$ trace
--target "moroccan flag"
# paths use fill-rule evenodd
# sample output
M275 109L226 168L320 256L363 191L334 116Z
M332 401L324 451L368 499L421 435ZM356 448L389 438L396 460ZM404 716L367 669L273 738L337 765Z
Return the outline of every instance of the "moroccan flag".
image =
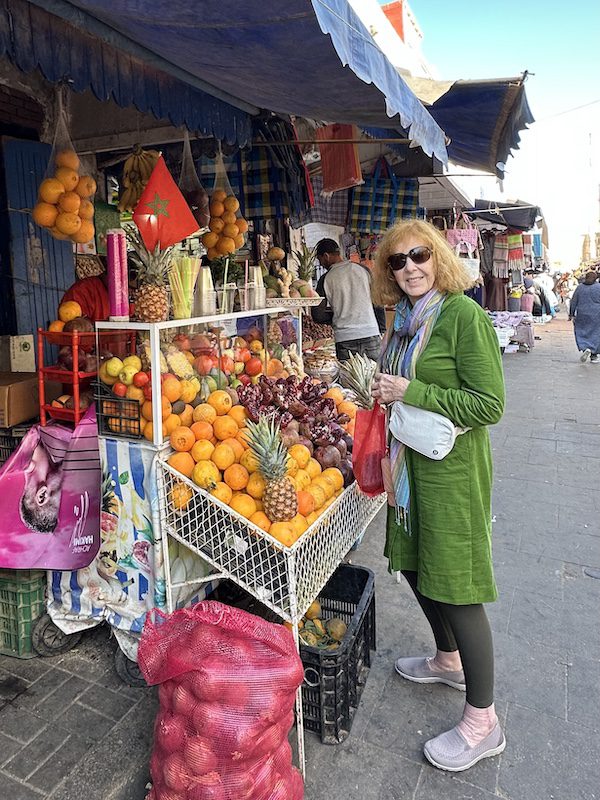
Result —
M162 250L180 241L198 230L198 224L191 210L168 170L162 155L156 163L148 182L133 213L133 219L139 230L144 243L149 251L154 251L157 245Z

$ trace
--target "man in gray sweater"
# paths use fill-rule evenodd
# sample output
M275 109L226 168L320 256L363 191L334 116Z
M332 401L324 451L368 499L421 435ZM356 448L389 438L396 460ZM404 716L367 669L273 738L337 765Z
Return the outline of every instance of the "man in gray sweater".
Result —
M325 298L320 305L311 309L313 318L316 322L333 325L337 359L347 360L351 352L363 354L374 360L378 360L381 342L380 331L371 300L370 285L370 273L366 267L342 258L339 245L333 239L323 239L318 242L316 249L316 257L326 272L318 281L316 291Z

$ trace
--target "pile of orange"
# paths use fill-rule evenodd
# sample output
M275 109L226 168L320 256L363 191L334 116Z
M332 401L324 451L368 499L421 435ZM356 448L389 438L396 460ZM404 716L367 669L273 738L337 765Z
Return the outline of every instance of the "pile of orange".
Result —
M93 221L94 213L94 206L91 200L96 191L96 183L92 176L79 174L80 160L73 149L65 149L56 154L54 176L43 180L38 190L38 200L32 211L32 217L37 224L48 230L54 238L84 244L92 240L95 232Z
M202 236L202 241L207 250L207 255L210 261L233 253L244 245L244 235L248 230L248 224L246 220L237 215L240 207L239 201L232 195L228 195L224 190L218 189L212 193L210 205L210 212L209 231Z
M265 481L258 469L258 461L248 446L245 433L247 414L243 406L233 403L230 395L225 390L216 390L209 395L206 402L194 408L192 425L179 425L170 432L169 440L175 452L167 459L170 466L259 528L267 532L286 546L291 546L343 490L343 475L337 468L323 470L305 445L296 444L289 448L288 475L297 489L298 512L294 518L285 522L272 522L263 511L262 499L265 489ZM179 488L175 497L171 498L172 505L179 511L187 507L192 495Z
M355 419L358 407L354 402L345 399L343 392L339 387L332 387L323 395L334 400L338 414L345 414L351 418L349 422L342 426L352 436L354 436L355 424Z

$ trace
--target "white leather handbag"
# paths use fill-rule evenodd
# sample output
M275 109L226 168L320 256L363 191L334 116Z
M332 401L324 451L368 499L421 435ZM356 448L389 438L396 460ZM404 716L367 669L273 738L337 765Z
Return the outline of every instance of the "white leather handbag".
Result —
M415 451L433 460L443 460L453 448L457 436L465 433L471 428L463 428L455 426L452 421L440 414L405 404L398 400L391 405L389 415L389 428L395 439Z

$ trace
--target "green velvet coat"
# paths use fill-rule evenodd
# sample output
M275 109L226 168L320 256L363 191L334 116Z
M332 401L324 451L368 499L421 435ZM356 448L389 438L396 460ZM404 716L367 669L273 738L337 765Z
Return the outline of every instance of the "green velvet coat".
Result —
M388 510L385 554L392 571L409 570L418 572L418 591L433 600L460 605L495 601L497 594L491 557L491 518L492 456L487 426L499 422L504 409L504 386L503 369L497 336L487 315L475 302L463 295L451 295L445 301L428 343L416 364L416 379L412 380L404 396L404 403L442 414L461 427L471 427L471 431L457 437L453 450L442 461L434 461L407 448L406 454L410 485L411 537L397 521L394 508Z

